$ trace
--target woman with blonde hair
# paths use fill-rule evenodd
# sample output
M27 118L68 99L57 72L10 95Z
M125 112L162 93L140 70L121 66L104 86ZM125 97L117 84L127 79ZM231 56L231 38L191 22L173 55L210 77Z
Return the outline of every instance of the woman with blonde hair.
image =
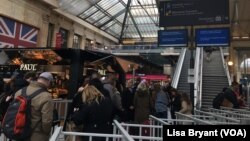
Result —
M78 111L74 113L72 119L76 125L80 125L83 124L83 132L104 133L112 133L112 129L113 111L113 105L110 99L103 96L103 94L95 87L91 85L89 85L83 90L82 97L83 104L82 105ZM101 138L92 139L96 141L103 140ZM88 140L88 137L84 137L84 140Z
M151 97L149 93L148 87L146 83L147 82L142 81L138 86L134 97L134 103L135 115L134 117L135 123L140 124L141 124L147 120L148 120L150 113L150 112L153 107L152 101Z

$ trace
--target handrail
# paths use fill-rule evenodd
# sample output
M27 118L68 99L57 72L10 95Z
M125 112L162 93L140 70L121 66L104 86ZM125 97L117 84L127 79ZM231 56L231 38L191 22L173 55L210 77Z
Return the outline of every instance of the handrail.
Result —
M199 80L200 73L200 69L198 68L202 67L200 65L200 48L196 48L196 53L195 58L197 59L195 59L194 74L194 81L195 79L194 86L194 106L195 110L197 108L197 104L200 102L198 98L200 97L198 97L199 95L199 89L200 91L199 87L200 79Z
M115 120L113 121L116 126L122 134L127 141L134 141L134 140L128 133L121 125L122 124L119 124L117 120Z
M231 80L228 67L227 63L225 63L224 56L221 46L220 49L222 59L223 65L226 75L228 79L229 86L230 86L232 82L231 81Z
M240 120L235 119L228 117L216 114L209 112L207 112L199 110L194 110L194 112L197 116L198 113L209 115L219 119L223 119L234 122L239 123L240 123Z
M203 87L202 89L203 77L202 78L203 74L203 63L204 55L203 48L200 48L200 66L199 70L200 68L199 74L200 72L199 77L200 82L199 85L199 91L198 95L199 93L198 97L199 95L198 101L199 99L199 108L201 108L202 104L202 91Z
M197 117L193 117L193 115L187 115L179 112L175 112L177 119L179 118L177 117L181 117L179 116L186 118L184 119L188 119L194 121L196 123L208 125L214 125L214 124L208 121L196 118Z
M180 54L177 65L175 71L172 81L171 85L173 88L177 88L179 80L180 75L182 68L184 60L184 59L186 52L187 49L186 48L182 48L181 54Z
M56 141L60 134L62 130L62 127L56 127L55 131L54 132L50 138L49 141Z
M149 116L149 117L154 120L159 122L163 125L170 125L170 124L164 121L163 120L156 117L152 115Z

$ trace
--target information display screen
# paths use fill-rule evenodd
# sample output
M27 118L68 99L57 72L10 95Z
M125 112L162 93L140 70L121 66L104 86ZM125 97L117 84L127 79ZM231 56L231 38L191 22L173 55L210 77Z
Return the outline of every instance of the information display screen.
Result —
M195 38L196 46L200 47L209 46L229 46L230 44L230 29L228 28L205 28L203 29L196 29L195 32Z
M158 33L158 45L161 47L183 47L187 46L188 42L188 31L185 29L180 29L176 30L159 30Z
M174 1L160 1L159 8L159 16L160 14L159 24L161 27L174 26L198 25L202 25L221 24L229 24L229 0L180 0L176 1L172 0Z

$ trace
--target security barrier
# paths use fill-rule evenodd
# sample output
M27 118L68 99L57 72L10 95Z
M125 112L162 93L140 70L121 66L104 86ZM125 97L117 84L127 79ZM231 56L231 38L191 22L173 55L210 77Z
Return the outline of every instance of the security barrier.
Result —
M92 141L94 137L103 138L107 141L110 141L111 138L114 141L118 141L122 140L129 141L134 141L134 140L126 131L120 124L120 123L115 120L114 121L114 125L113 125L116 130L119 130L116 133L110 134L91 133L74 132L62 131L62 127L57 127L54 132L50 139L50 141L63 141L65 140L65 136L72 136L72 140L69 141L76 141L76 138L77 136L84 137L82 136L89 137L89 141Z
M210 108L206 111L198 110L194 110L194 115L187 115L177 112L176 113L176 119L168 119L158 118L152 115L149 116L149 120L143 124L120 123L114 119L113 126L113 133L111 134L88 133L76 132L62 131L63 126L54 127L53 133L49 141L64 141L66 136L71 136L70 141L77 141L78 138L83 136L88 137L90 141L94 140L95 137L105 138L106 141L111 141L109 140L118 141L123 140L132 141L136 140L143 141L147 140L154 141L163 141L163 126L166 125L170 126L173 125L223 125L246 124L250 124L250 109L236 109L225 107L221 107L221 109ZM60 121L64 121L67 116L67 112L69 105L73 100L54 100L54 107L58 112ZM2 134L0 135L0 141L10 141Z
M53 100L54 102L54 109L56 109L58 113L59 119L59 120L63 120L64 121L66 119L67 115L68 108L69 106L72 102L72 100Z

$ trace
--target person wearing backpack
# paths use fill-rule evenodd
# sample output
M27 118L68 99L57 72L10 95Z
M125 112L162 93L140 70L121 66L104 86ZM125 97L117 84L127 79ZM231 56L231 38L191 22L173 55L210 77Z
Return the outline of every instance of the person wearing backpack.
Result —
M31 116L30 120L31 124L30 128L30 137L26 138L20 138L16 140L29 141L48 141L49 139L52 125L53 117L53 103L52 96L47 90L53 80L53 75L49 72L44 72L42 73L41 73L36 81L31 82L28 86L23 89L19 90L15 93L15 99L26 94L27 95L34 98L31 99L30 111ZM3 130L9 127L4 127L4 124L5 120L8 121L8 110L4 118L3 125ZM25 126L29 126L26 123ZM12 109L7 109L10 110Z

